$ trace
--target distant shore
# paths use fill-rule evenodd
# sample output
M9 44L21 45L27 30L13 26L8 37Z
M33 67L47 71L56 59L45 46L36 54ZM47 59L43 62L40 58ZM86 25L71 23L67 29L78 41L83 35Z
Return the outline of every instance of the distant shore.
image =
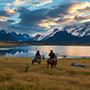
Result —
M0 47L14 46L21 46L34 45L53 45L60 46L58 45L63 46L90 46L90 43L84 43L86 44L80 43L52 43L38 42L19 42L5 41L0 41Z

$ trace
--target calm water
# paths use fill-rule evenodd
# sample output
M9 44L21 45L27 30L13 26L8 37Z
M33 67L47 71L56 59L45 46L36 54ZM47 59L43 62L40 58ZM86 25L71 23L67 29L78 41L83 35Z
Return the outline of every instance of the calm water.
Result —
M43 46L20 46L10 47L4 48L0 48L0 55L11 57L34 57L35 54L37 50L40 50L41 55L45 55L45 57L48 57L48 54L50 50L53 50L57 56L58 57L62 57L66 56L67 59L69 57L74 58L72 57L76 58L74 57L78 58L76 57L80 58L78 57L87 58L85 57L89 58L90 56L90 46L50 46L47 45Z

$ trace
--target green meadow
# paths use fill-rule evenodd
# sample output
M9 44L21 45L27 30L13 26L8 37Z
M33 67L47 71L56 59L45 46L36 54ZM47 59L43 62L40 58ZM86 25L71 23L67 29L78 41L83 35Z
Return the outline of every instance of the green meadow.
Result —
M90 59L58 59L58 64L56 68L47 68L47 62L46 64L47 59L43 60L40 65L36 63L35 62L33 66L31 63L31 58L26 58L8 57L2 57L1 55L0 60L0 90L90 90ZM78 64L83 64L87 66L88 66L88 68L76 67L74 67L70 66L71 62L74 62Z

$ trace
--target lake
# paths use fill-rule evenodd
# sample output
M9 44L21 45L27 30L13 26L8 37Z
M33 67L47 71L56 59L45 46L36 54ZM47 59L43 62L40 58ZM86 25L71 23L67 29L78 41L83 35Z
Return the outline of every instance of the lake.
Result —
M8 47L0 48L0 54L1 56L14 57L34 57L37 50L40 50L41 55L45 55L45 57L48 57L48 52L49 54L50 50L53 50L57 57L63 58L61 57L72 58L90 58L90 46L56 46L44 45L42 46L18 46Z

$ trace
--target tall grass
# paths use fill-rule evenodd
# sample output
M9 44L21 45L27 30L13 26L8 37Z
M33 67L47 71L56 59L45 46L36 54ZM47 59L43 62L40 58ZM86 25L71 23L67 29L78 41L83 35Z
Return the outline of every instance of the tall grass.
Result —
M24 58L4 57L0 57L0 90L90 90L90 59L58 59L58 64L56 68L47 68L46 61L47 60L43 60L40 65L36 63L33 66L31 63L31 58ZM87 68L75 67L71 67L70 65L72 61L77 63L78 64L83 64L87 66L89 67ZM7 58L8 60L5 59Z

